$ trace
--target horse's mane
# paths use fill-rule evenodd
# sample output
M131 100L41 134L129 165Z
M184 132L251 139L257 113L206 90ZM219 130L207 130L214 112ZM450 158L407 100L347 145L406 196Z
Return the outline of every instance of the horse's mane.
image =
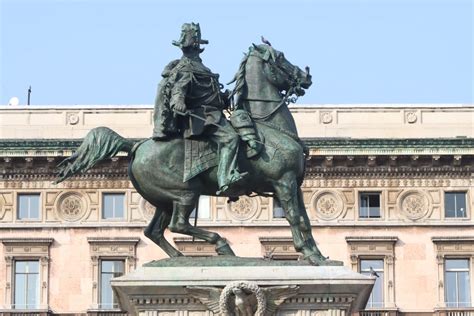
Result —
M238 106L240 99L241 94L243 93L243 89L245 88L245 68L249 55L250 54L245 54L245 55L241 62L239 66L239 68L233 79L228 84L235 82L235 85L229 97L231 99L235 96L236 96L235 105Z

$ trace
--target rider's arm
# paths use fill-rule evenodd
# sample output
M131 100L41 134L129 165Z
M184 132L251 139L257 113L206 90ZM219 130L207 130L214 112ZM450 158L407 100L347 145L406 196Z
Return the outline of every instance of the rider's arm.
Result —
M185 100L186 95L192 79L192 74L189 72L182 72L179 76L177 81L173 85L171 93L170 106L172 110L183 113L187 111Z

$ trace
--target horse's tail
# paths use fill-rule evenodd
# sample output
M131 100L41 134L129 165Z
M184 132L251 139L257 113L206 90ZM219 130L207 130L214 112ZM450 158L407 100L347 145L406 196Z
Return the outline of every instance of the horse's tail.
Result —
M59 172L55 184L59 183L80 172L85 172L91 168L97 163L102 160L114 157L120 151L131 153L133 147L135 143L122 137L112 130L106 127L98 127L91 130L85 137L82 143L75 153L58 164Z

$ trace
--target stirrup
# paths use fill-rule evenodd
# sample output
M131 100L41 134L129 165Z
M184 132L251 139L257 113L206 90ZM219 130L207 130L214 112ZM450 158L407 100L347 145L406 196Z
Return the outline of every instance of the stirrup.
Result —
M228 192L232 185L233 185L239 182L249 175L248 171L236 174L234 172L235 177L232 178L229 183L222 186L216 193L216 195L221 195L227 192Z

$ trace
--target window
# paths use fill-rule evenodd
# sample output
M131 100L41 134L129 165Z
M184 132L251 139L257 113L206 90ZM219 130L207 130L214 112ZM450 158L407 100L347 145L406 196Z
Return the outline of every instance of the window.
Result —
M469 264L469 259L445 259L445 299L447 307L470 307L470 287Z
M369 260L362 259L360 262L360 273L364 275L376 277L376 281L366 307L369 308L377 308L384 307L384 297L383 293L384 281L384 261L381 259L373 260Z
M445 218L463 218L467 217L466 208L466 192L445 192Z
M15 261L14 276L14 309L37 309L39 306L39 261Z
M103 208L103 219L124 219L125 197L125 193L104 193L103 196L102 206Z
M379 218L381 217L380 206L380 193L360 193L360 202L359 217L362 218Z
M49 253L49 249L54 240L51 238L37 238L13 238L9 239L5 238L0 241L3 245L5 262L5 281L8 286L5 288L4 297L5 298L4 305L8 309L38 310L48 310L49 268L50 258Z
M17 215L19 220L38 220L40 216L40 194L18 194L18 213Z
M101 260L100 285L100 308L109 309L118 308L117 300L112 290L110 282L112 278L118 277L124 275L124 261L120 260Z
M202 195L199 199L199 203L198 216L199 219L209 219L210 217L210 213L211 209L210 204L210 198L211 197ZM190 219L194 219L196 216L196 209L194 209L190 215Z
M278 199L277 198L273 198L273 218L285 218L285 212L280 203Z
M119 309L116 298L113 293L110 283L111 279L128 273L134 270L136 266L136 248L141 238L137 237L87 237L90 247L92 278L91 282L92 300L89 311L94 313L101 310Z
M373 275L377 274L373 290L367 304L367 308L375 308L379 310L383 310L396 308L395 295L395 246L398 240L397 236L348 236L346 238L349 248L350 263L353 271L357 271L365 275Z

